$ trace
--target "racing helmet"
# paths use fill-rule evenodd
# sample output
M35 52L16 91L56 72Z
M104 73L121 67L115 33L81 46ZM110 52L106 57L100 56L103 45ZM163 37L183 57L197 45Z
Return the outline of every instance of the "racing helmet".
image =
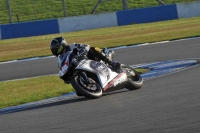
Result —
M53 39L50 44L50 48L53 55L57 57L57 56L61 54L66 47L67 52L69 49L70 51L70 48L66 41L63 37L57 37Z

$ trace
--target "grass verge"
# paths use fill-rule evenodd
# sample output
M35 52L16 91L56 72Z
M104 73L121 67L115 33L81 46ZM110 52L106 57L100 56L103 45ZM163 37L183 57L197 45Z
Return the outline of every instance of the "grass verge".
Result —
M0 87L1 85L0 92L0 108L4 108L6 107L13 106L30 102L44 99L62 95L63 94L73 92L74 90L71 86L71 85L66 84L56 76L43 76L45 77L32 78L28 79L11 81L5 82L0 82Z
M178 39L187 37L200 36L200 17L195 18L183 19L169 21L159 22L144 24L137 24L125 26L114 27L97 29L91 30L72 32L69 33L55 34L40 36L4 40L0 40L0 62L5 61L18 59L25 58L40 56L46 56L51 55L49 47L50 42L54 37L58 36L62 36L66 38L68 43L76 42L79 43L86 43L92 46L105 47L112 47L126 45L130 45L134 44L152 42L168 40Z

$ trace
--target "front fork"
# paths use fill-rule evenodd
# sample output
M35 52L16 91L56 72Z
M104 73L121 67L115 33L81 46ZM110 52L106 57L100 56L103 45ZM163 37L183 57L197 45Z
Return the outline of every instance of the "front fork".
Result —
M80 73L80 77L84 82L86 84L90 84L90 81L85 72L81 71Z

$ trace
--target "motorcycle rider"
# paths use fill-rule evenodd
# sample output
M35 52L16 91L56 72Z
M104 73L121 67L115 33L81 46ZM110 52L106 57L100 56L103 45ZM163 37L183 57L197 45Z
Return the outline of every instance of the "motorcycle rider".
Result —
M75 55L78 51L82 50L83 51L87 51L87 56L89 59L97 61L102 60L106 63L108 63L108 65L112 66L114 71L118 72L120 69L120 63L116 61L113 61L112 58L114 55L114 51L108 51L106 48L102 49L101 49L97 47L90 47L89 45L85 44L79 44L75 43L68 45L66 41L63 37L57 37L53 39L50 44L50 49L53 55L57 57L58 57L58 64L61 64L62 59L67 52L69 51L73 51L72 53ZM59 65L60 69L62 66ZM59 77L62 78L62 76Z

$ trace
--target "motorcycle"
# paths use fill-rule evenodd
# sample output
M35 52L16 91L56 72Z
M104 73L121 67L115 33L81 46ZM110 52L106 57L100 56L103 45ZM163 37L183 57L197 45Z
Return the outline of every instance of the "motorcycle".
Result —
M88 59L86 55L86 52L79 53L78 52L76 56L71 57L72 53L72 51L68 51L65 55L62 60L60 66L62 66L59 71L59 75L65 82L66 83L73 85L72 86L75 90L78 96L84 96L92 99L99 98L101 97L103 93L117 90L125 88L132 90L140 89L141 88L143 84L143 80L140 75L139 73L129 66L122 64L119 72L113 71L113 68L101 60L102 61L96 61Z

